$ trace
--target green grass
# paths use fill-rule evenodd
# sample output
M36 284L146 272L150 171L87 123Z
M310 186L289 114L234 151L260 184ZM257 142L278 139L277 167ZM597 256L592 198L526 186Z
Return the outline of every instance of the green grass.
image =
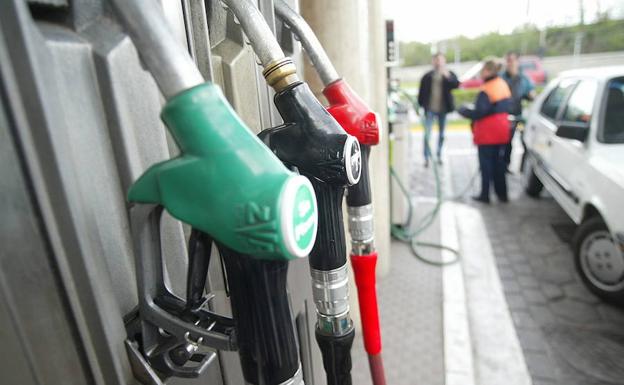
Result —
M418 81L401 81L400 85L400 89L401 88L405 90L412 90L410 89L418 90L420 82Z

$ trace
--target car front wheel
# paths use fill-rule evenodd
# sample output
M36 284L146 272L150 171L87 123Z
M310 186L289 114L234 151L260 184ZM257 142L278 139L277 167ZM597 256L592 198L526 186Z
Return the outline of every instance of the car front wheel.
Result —
M607 301L624 306L624 258L602 218L598 216L587 219L581 224L574 235L573 244L575 255L575 265L583 281L593 293Z

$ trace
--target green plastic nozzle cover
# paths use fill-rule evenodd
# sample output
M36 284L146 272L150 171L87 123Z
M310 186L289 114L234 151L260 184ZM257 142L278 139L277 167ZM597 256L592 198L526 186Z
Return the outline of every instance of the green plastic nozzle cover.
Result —
M315 243L318 220L317 206L314 191L308 179L288 170L280 161L243 123L224 97L217 85L205 83L184 91L170 99L160 115L181 150L180 156L152 165L129 189L128 201L162 205L175 218L207 233L233 250L261 259L291 259L307 256Z

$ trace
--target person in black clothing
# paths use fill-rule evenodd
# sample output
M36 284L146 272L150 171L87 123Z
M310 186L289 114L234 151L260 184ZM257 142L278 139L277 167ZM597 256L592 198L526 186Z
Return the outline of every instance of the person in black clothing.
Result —
M443 54L437 53L432 57L433 69L425 74L421 79L418 97L418 103L425 111L425 119L424 123L425 133L424 139L425 143L424 147L425 167L427 167L431 155L428 145L434 118L438 118L439 136L437 150L437 159L441 164L441 153L444 140L444 132L446 120L446 114L454 110L454 101L451 92L454 89L459 87L459 82L457 76L446 68L446 61Z

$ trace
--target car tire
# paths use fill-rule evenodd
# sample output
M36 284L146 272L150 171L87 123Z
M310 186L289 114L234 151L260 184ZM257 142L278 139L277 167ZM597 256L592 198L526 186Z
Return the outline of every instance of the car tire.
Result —
M538 198L540 195L543 188L543 184L536 175L534 171L534 167L531 161L527 159L527 161L524 167L524 185L526 194L534 198Z
M573 238L573 245L576 268L583 282L591 292L606 301L624 307L624 255L618 249L607 226L600 216L594 216L584 221L577 229Z

